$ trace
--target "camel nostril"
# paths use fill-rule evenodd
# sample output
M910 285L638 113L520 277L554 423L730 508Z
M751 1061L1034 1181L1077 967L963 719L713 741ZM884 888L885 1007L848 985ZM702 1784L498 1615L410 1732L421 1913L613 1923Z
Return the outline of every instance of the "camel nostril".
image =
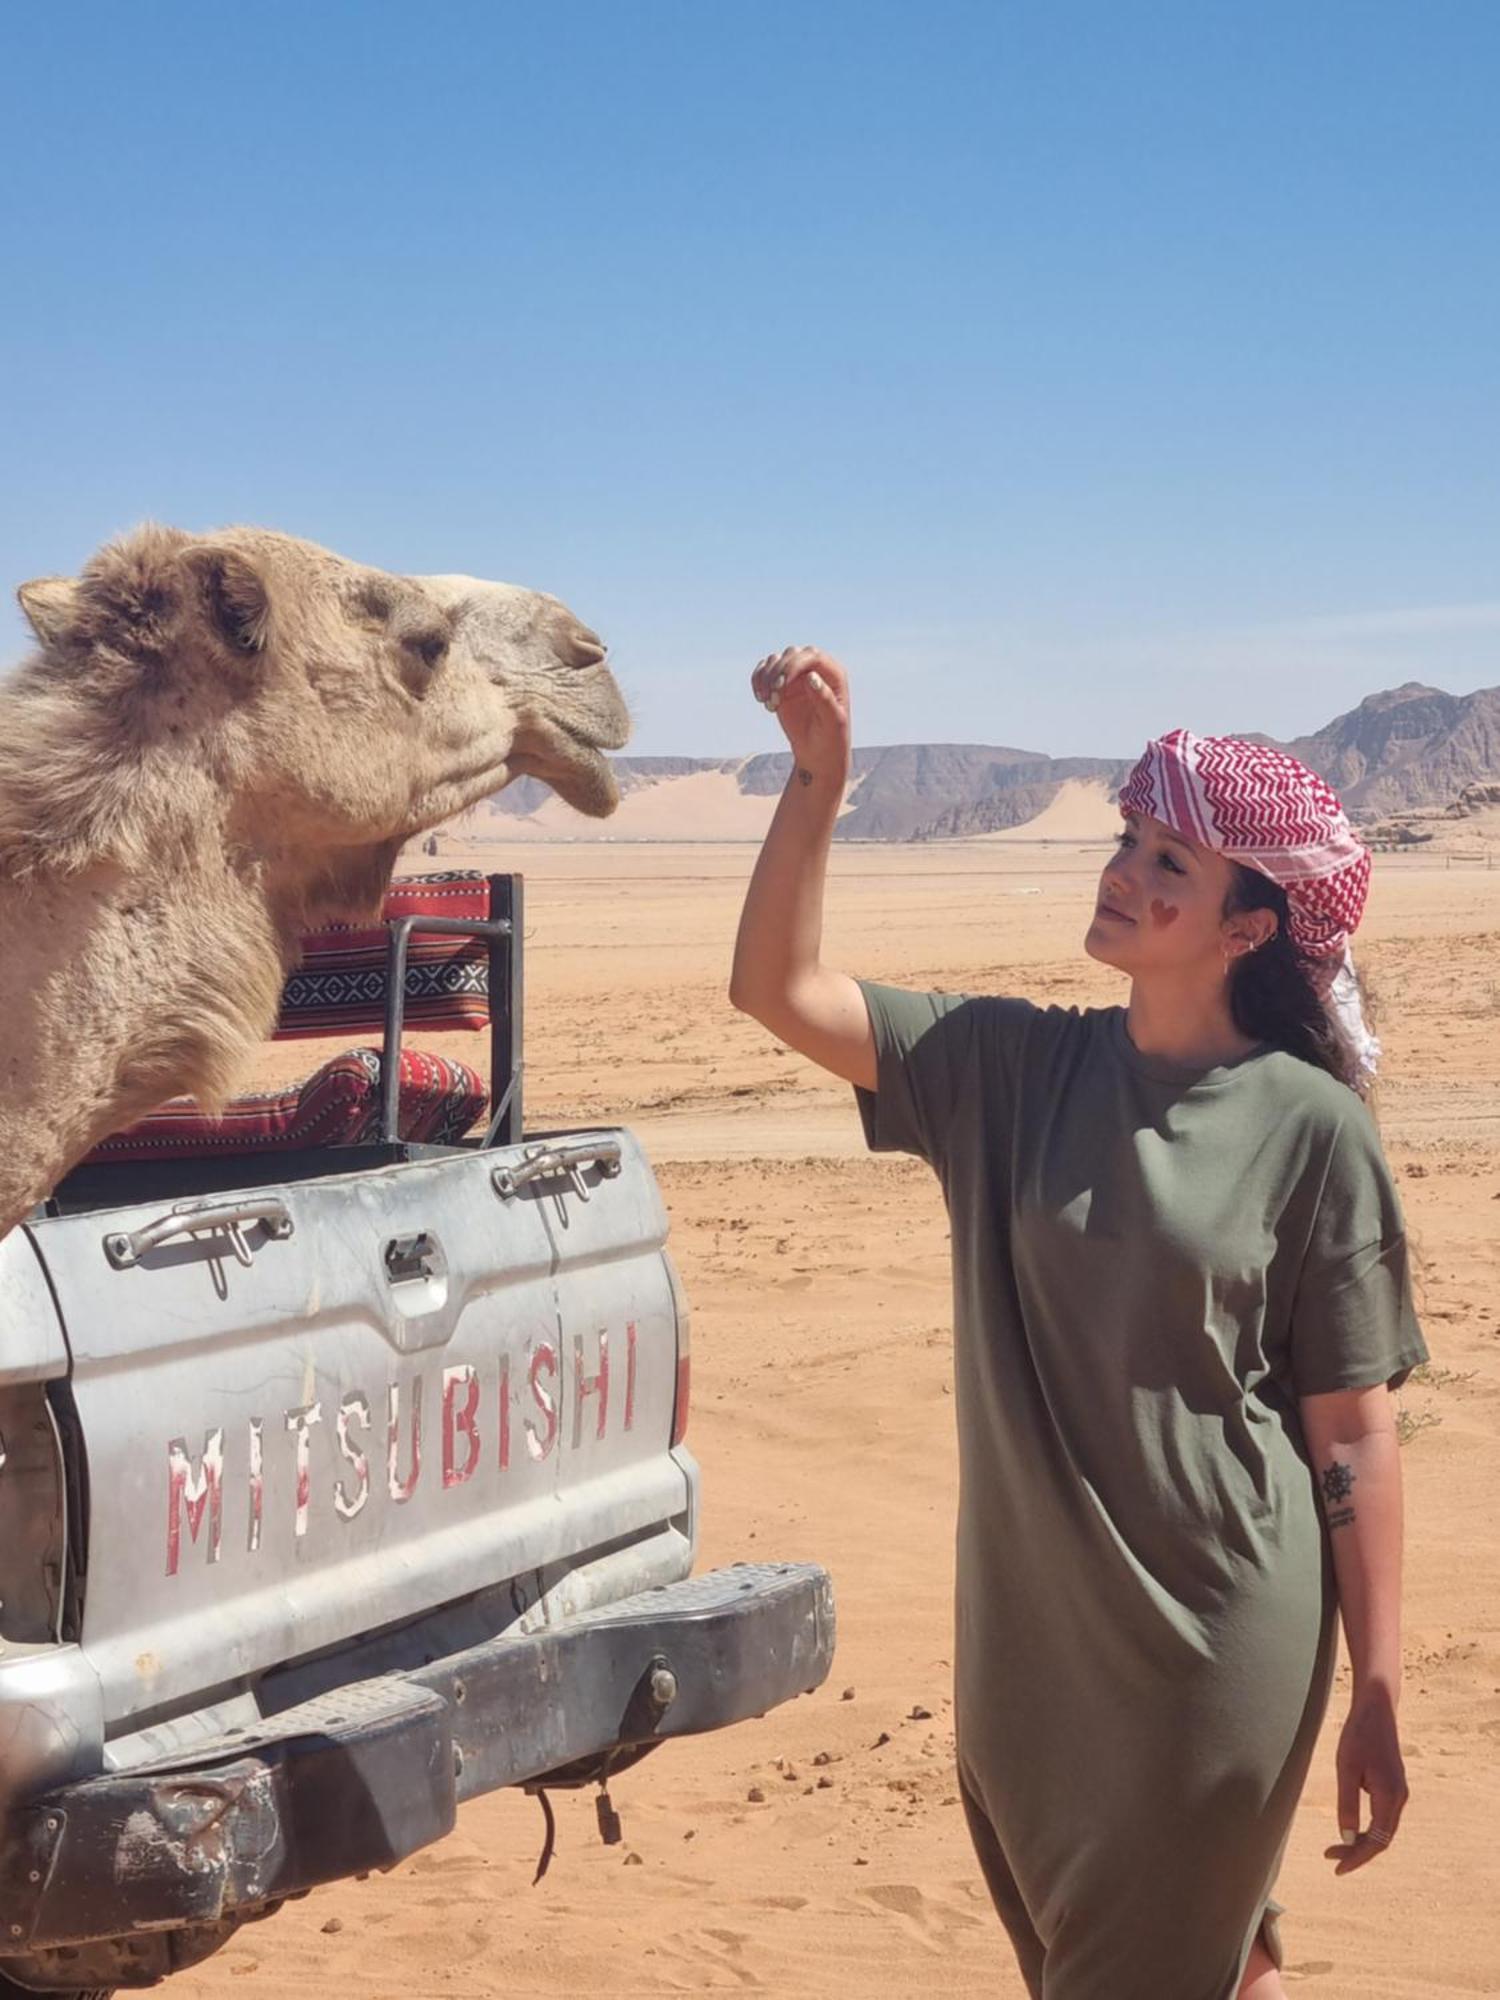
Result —
M603 641L588 628L577 627L568 635L566 650L570 663L581 669L602 664L606 657L607 649Z

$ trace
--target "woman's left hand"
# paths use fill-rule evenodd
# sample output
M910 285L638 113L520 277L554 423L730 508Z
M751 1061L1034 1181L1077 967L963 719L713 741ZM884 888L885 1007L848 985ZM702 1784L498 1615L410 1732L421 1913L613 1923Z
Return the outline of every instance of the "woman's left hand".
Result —
M1336 1763L1340 1844L1325 1850L1325 1857L1335 1861L1338 1876L1357 1870L1384 1852L1396 1833L1408 1795L1393 1703L1385 1690L1355 1700L1339 1738ZM1369 1824L1361 1829L1361 1794L1370 1795Z

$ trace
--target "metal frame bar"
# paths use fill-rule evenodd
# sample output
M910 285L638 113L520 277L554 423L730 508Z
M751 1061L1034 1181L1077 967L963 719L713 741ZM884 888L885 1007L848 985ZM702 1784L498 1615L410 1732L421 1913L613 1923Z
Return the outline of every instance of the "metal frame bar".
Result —
M523 884L521 876L489 875L489 918L485 920L415 915L386 921L389 937L381 1067L380 1143L399 1145L399 1056L404 1026L406 965L410 939L414 933L485 938L489 947L490 1065L490 1119L484 1142L485 1147L518 1143L522 1132L522 940Z
M523 1129L524 881L520 875L490 875L490 921L506 925L503 937L492 940L490 958L491 1038L491 1086L490 1119L484 1146L520 1144Z

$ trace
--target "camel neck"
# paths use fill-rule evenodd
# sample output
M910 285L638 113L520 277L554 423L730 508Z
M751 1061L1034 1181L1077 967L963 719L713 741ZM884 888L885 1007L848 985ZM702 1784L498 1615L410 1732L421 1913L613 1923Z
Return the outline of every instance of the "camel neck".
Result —
M259 881L202 855L161 882L147 882L118 868L98 868L73 876L33 874L22 884L0 876L0 1014L7 1028L0 1054L0 1235L44 1197L73 1163L94 1145L170 1095L186 1090L211 1103L227 1096L243 1059L274 1023L291 937L283 939Z

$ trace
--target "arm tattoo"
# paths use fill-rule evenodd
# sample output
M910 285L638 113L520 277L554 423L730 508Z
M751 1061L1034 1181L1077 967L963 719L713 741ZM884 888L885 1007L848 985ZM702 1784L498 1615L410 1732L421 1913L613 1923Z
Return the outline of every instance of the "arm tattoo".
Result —
M813 782L813 773L805 767L797 767L797 777L802 785L807 786Z
M1330 1531L1351 1524L1355 1518L1355 1508L1348 1503L1356 1477L1349 1465L1332 1460L1319 1477L1327 1510L1327 1521Z

